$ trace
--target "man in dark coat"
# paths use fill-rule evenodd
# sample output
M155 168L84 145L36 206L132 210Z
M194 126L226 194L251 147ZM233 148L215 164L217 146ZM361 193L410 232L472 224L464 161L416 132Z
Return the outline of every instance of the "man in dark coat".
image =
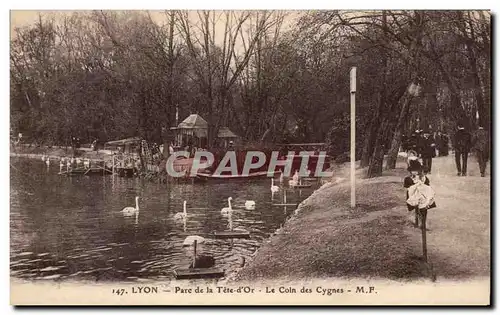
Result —
M413 150L419 154L418 145L420 137L420 130L416 129L415 132L412 133L408 140L408 150Z
M409 145L408 138L407 136L403 134L401 138L401 147L403 152L407 152L409 149Z
M430 133L428 130L425 130L422 137L419 142L419 148L418 152L420 153L422 159L423 167L428 170L429 175L431 173L432 165L432 158L436 157L435 146L435 142L434 138Z
M455 150L455 159L457 170L457 176L466 176L467 172L467 162L468 154L470 150L471 146L471 136L469 132L463 127L460 123L454 137L454 141L453 145Z
M449 152L449 147L448 149L449 141L449 136L444 132L445 133L441 133L440 137L441 139L441 143L439 151L439 156L448 156Z
M442 139L441 132L438 130L434 137L437 151L438 151L438 156L441 156L441 149L443 144L442 143Z
M476 155L478 160L481 176L484 177L485 173L486 164L489 159L489 137L487 131L480 125L479 128L474 134L472 140L472 148Z

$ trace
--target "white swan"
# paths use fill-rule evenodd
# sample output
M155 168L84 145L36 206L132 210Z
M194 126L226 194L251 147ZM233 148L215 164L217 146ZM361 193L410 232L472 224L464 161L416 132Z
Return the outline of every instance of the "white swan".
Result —
M183 246L191 246L193 245L195 240L196 240L197 244L203 243L205 242L205 238L202 237L197 235L193 235L186 237L186 238L183 243Z
M177 220L182 220L186 218L187 216L187 202L188 201L184 200L183 205L183 212L179 212L174 215L174 219Z
M247 200L245 203L245 209L250 210L256 209L255 208L255 201L251 200Z
M221 210L221 214L231 214L233 211L231 203L232 197L227 198L229 207L222 208Z
M271 178L271 192L277 192L279 191L279 187L275 185L274 184L274 178Z
M187 228L187 217L185 217L182 219L183 225L183 231L186 232Z
M134 207L125 207L121 212L124 214L134 214L139 212L139 196L137 196L136 195L135 200L136 204L134 209Z

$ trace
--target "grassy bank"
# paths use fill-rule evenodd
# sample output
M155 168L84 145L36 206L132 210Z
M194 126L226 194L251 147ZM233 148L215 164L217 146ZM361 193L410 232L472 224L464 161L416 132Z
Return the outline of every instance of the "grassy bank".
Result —
M413 213L408 212L405 203L405 190L402 186L403 177L407 175L403 163L398 163L398 169L387 172L380 178L362 179L364 170L357 170L356 194L358 207L350 209L349 171L347 167L336 170L334 180L326 184L301 204L293 217L272 237L261 247L252 260L238 274L235 280L254 281L271 279L298 280L321 278L381 278L401 281L431 276L428 265L424 264L422 257L421 231L412 226ZM427 236L429 262L438 279L461 279L475 277L488 277L490 270L489 224L490 210L489 194L490 186L489 179L475 176L474 161L469 162L472 176L464 178L455 176L453 156L434 159L433 174L429 176L436 193L438 208L429 211Z
M426 269L411 243L411 239L404 231L411 226L404 203L404 191L401 184L401 176L393 175L369 180L358 180L357 189L357 208L351 209L349 205L350 192L348 180L335 184L327 184L304 202L297 210L296 216L285 224L283 228L262 247L251 263L244 267L236 277L240 280L251 280L275 278L294 278L292 279L335 277L367 277L397 279L408 279L426 276Z

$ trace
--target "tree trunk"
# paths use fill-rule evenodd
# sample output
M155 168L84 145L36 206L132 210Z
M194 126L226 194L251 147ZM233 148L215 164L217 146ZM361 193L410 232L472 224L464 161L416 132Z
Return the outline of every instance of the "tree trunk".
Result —
M439 111L437 110L438 106L437 97L436 95L437 91L436 86L431 83L426 83L423 88L423 93L425 98L424 103L424 108L420 114L421 124L422 129L429 129L432 127L434 131L438 125L439 117L435 114Z
M374 174L379 172L374 170L378 168L377 163L378 163L379 147L383 142L380 141L381 127L380 121L383 119L385 103L386 103L386 95L387 91L386 82L389 56L386 51L382 51L383 64L381 81L382 85L379 96L379 100L377 108L375 112L375 116L371 124L369 136L366 138L360 163L361 168L369 164L368 174ZM382 11L382 25L385 35L387 35L387 22L386 11ZM382 166L380 166L380 174L382 170ZM374 160L373 157L377 157Z
M386 165L386 169L396 169L396 164L397 156L401 145L402 137L404 130L405 121L407 120L409 109L412 97L407 94L403 99L400 113L391 144L391 146L388 152L387 162Z
M472 72L471 77L472 75L472 79L474 86L473 90L479 116L479 122L478 120L479 125L484 126L482 127L488 128L489 122L489 116L487 111L482 93L481 87L475 55L474 57L469 57L469 60ZM469 54L473 54L471 51Z
M402 139L402 132L403 134L402 128L396 128L391 144L391 146L388 152L387 156L386 169L395 169L396 167L396 163L398 154Z
M382 175L384 155L385 151L384 143L387 135L388 120L386 117L378 130L376 142L375 143L373 152L367 174L367 177L370 178L380 176Z
M453 117L455 122L459 122L466 123L467 117L466 113L461 104L459 92L459 89L453 80L452 76L438 59L435 63L443 79L446 83L449 90L450 96L450 106L451 112L448 117Z
M382 64L383 64L381 81L382 87L380 91L380 95L378 107L375 113L376 116L372 122L372 125L370 129L370 133L365 142L361 164L362 165L367 162L368 157L369 158L368 177L378 176L382 174L383 154L383 150L382 146L385 140L384 135L384 129L387 129L388 124L387 119L387 114L385 110L387 97L387 72L389 57L386 51L382 51ZM387 20L386 11L382 11L382 27L384 31L384 35L387 36ZM382 159L379 157L382 153ZM379 122L382 120L381 125Z
M467 55L470 67L471 67L471 78L474 85L473 92L477 107L477 111L479 115L479 121L476 122L485 128L489 128L489 114L485 104L482 92L481 84L479 76L479 70L477 64L477 59L474 47L472 47L472 43L475 42L476 38L473 25L471 21L470 13L468 13L468 19L470 31L470 41L468 38L466 41ZM464 13L460 13L465 25L465 20ZM464 25L463 31L465 35L466 34Z
M369 130L368 135L365 139L363 146L362 154L360 163L360 167L365 167L369 165L370 164L370 160L373 153L374 145L373 147L374 142L375 142L379 124L379 110L378 107L375 113L377 115L372 119Z

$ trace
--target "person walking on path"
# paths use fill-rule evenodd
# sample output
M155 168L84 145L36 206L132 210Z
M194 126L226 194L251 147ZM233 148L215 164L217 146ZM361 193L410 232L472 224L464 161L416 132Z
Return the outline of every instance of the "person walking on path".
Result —
M489 137L487 131L480 125L479 128L474 134L472 140L472 149L475 153L478 160L481 176L481 177L485 177L485 171L486 165L489 159Z
M432 168L432 160L436 155L435 146L436 146L434 138L430 133L428 130L425 130L422 137L419 142L419 148L418 152L420 153L422 159L423 167L427 169L430 175Z
M403 134L402 136L401 143L401 148L403 152L408 152L409 148L409 140L407 136Z
M439 151L439 156L448 156L449 152L449 148L448 147L449 143L449 139L448 135L444 132L440 134L441 144Z
M418 144L420 140L420 130L416 129L411 135L408 140L408 150L413 150L419 154L420 154L419 150L418 149Z
M410 173L406 178L405 176L403 183L403 187L407 189L406 194L407 205L408 211L415 211L415 220L414 224L417 228L419 225L419 215L418 211L419 209L418 205L409 205L408 201L410 197L414 197L414 189L415 185L423 184L430 187L430 181L426 174L428 170L424 166L424 169L418 160L412 159L408 161L408 170ZM433 208L437 207L434 201L427 206L427 209Z
M464 128L462 124L459 124L456 132L454 138L455 159L457 170L457 176L467 176L467 162L468 154L470 150L471 142L471 136L469 132Z

